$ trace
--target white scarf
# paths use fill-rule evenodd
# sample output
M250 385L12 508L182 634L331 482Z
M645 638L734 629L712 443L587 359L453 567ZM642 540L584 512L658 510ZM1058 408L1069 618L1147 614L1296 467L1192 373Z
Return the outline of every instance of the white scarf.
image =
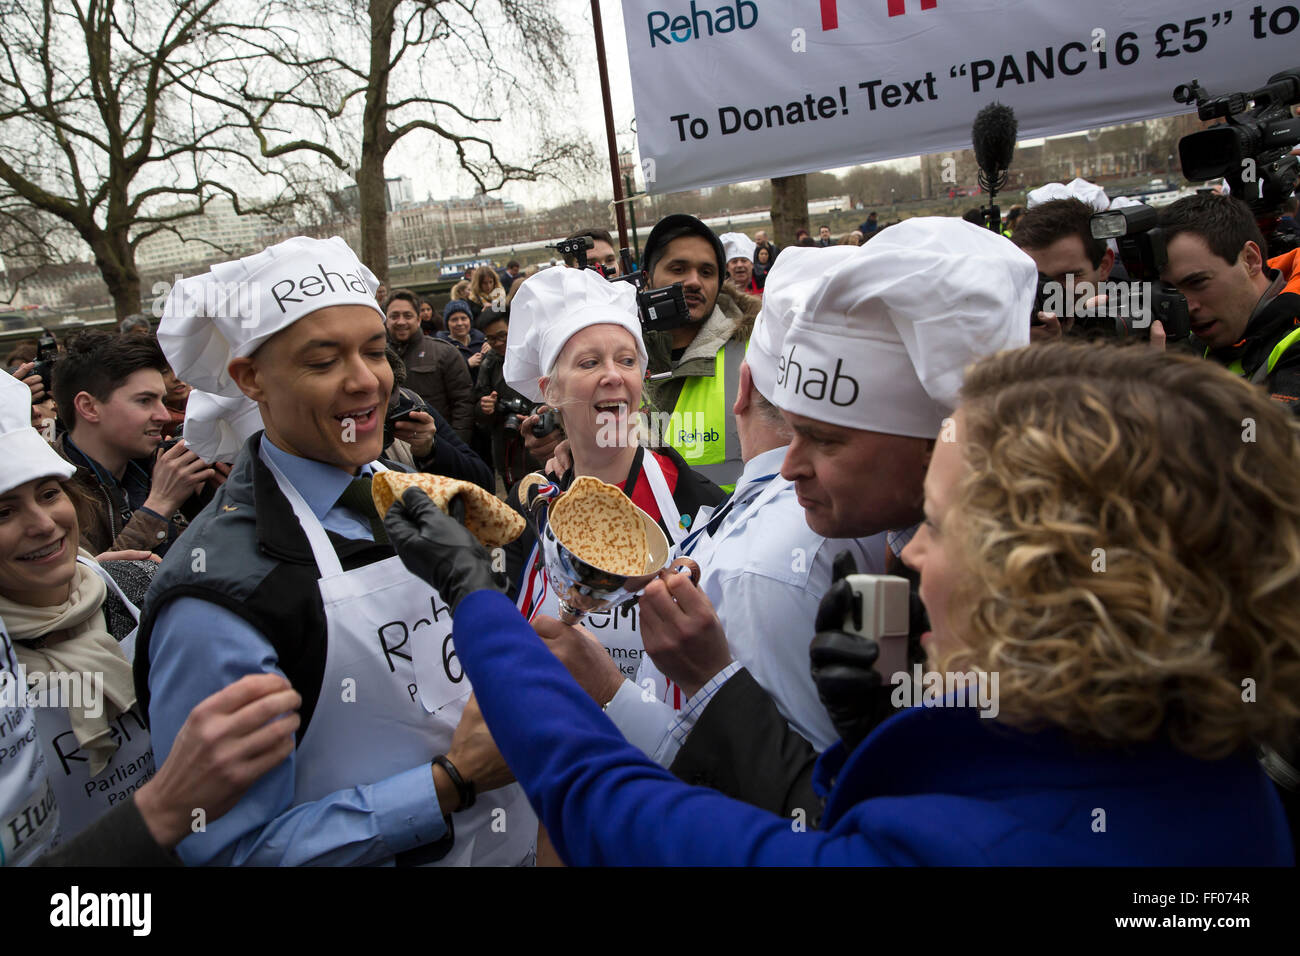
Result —
M89 756L91 777L102 771L118 747L112 736L109 722L136 704L131 664L107 628L102 607L108 590L104 581L90 566L77 562L69 599L62 604L43 607L25 606L0 595L0 615L15 640L15 648L19 662L29 676L74 673L103 675L103 704L98 717L92 717L81 707L67 707L70 723L79 745ZM62 630L70 632L65 639L47 646L29 643L44 635ZM78 553L88 558L92 557L84 548Z

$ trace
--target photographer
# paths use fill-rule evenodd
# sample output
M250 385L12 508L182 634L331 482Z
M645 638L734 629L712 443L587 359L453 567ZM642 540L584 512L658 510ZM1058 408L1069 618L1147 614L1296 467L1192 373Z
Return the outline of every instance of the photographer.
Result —
M1020 218L1011 240L1033 259L1040 274L1049 281L1064 285L1068 276L1072 276L1077 288L1085 283L1094 288L1108 279L1115 261L1115 255L1105 241L1092 236L1090 226L1093 208L1076 198L1063 198L1047 201L1035 206ZM1030 332L1031 342L1050 341L1072 333L1074 322L1073 308L1067 308L1062 316L1049 312L1039 312L1040 324L1032 326Z
M1266 261L1265 242L1251 210L1245 203L1227 196L1199 195L1184 198L1163 209L1160 218L1167 247L1168 263L1161 276L1187 298L1192 334L1205 345L1205 356L1254 383L1266 387L1272 398L1300 414L1300 349L1294 346L1300 338L1300 275L1295 250Z
M615 242L608 230L600 228L590 228L576 232L566 238L572 240L586 237L591 239L593 244L587 254L588 266L598 266L607 279L623 275ZM569 268L579 268L579 258L571 253L564 253L565 266Z
M653 409L673 415L673 426L654 438L675 448L696 471L728 490L744 470L733 408L746 341L762 300L742 293L732 283L724 283L727 255L719 238L700 219L679 214L667 216L656 224L645 244L643 256L650 289L682 282L691 317L688 324L669 331L647 331L644 337L649 359L646 399Z
M507 384L504 375L504 363L508 338L508 312L485 312L486 322L481 323L481 331L490 347L481 364L475 395L475 423L489 430L491 444L493 469L508 489L527 473L541 470L542 464L527 453L524 441L524 421L532 416L533 402Z
M54 443L55 449L78 469L74 480L90 500L95 517L81 530L92 554L110 550L143 550L163 554L205 502L198 494L215 471L181 442L159 453L163 429L172 421L163 400L167 393L163 378L169 366L157 343L149 337L88 331L81 334L54 367L53 392L67 432Z

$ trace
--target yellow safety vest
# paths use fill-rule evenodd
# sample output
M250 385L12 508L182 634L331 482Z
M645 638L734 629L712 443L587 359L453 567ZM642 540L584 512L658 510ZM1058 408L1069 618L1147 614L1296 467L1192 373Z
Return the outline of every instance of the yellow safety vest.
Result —
M688 378L683 387L669 421L666 440L691 467L718 464L726 460L727 404L726 400L724 347L717 351L714 376L695 376Z
M1300 339L1300 328L1297 328L1278 342L1271 352L1264 367L1256 372L1251 380L1257 384L1262 384L1272 372L1277 363L1290 346ZM1229 371L1239 376L1245 376L1245 371L1238 357L1226 366ZM1210 350L1206 348L1205 357L1209 357Z

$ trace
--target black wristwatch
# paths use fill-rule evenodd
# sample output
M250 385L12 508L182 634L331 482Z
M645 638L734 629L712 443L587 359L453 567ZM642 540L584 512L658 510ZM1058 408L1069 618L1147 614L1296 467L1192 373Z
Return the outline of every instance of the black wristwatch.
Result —
M476 788L472 780L466 781L451 762L444 754L433 757L433 763L442 767L447 774L456 790L460 799L460 805L455 812L467 810L474 805L476 798Z

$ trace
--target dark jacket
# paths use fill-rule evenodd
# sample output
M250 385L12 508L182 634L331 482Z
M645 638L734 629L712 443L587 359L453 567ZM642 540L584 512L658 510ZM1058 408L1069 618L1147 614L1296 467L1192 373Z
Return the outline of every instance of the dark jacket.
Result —
M1300 249L1269 260L1266 276L1281 288L1272 299L1262 302L1246 326L1242 340L1229 347L1207 351L1206 355L1228 368L1239 362L1242 376L1265 386L1274 400L1287 405L1295 413L1300 415L1300 341L1293 343L1281 354L1270 373L1266 367L1271 353L1285 337L1300 328Z
M77 468L72 481L86 499L88 513L80 516L82 544L92 555L111 550L139 550L165 553L192 517L200 511L209 496L202 494L193 496L168 519L139 507L147 493L153 465L149 459L131 461L121 485L77 448L66 432L53 443L54 449ZM131 507L129 490L123 486L132 481L138 486L135 496L139 501L136 507Z
M116 806L72 839L38 858L33 865L39 867L177 867L183 865L176 854L160 846L152 836L132 797Z
M509 487L529 472L540 471L544 463L540 463L528 453L518 429L505 428L507 414L501 401L513 399L532 407L534 403L511 387L504 379L504 358L493 350L486 354L480 367L474 394L474 423L487 429L491 435L492 466ZM490 415L483 414L479 400L493 392L497 394L496 410Z
M431 453L425 458L416 460L408 444L396 440L385 448L383 454L384 459L398 462L414 471L429 473L472 482L495 494L495 485L491 470L487 463L465 443L438 410L430 405L430 415L434 420L436 433Z
M476 382L481 369L481 364L478 368L469 366L469 360L475 355L479 354L486 341L486 335L478 329L471 327L469 335L469 345L463 345L454 339L449 332L438 332L436 338L447 342L457 349L464 360L470 373L472 382Z
M406 368L406 386L417 393L429 404L434 406L449 422L463 441L470 442L472 432L472 383L467 365L456 349L447 342L418 333L405 343L391 342Z

